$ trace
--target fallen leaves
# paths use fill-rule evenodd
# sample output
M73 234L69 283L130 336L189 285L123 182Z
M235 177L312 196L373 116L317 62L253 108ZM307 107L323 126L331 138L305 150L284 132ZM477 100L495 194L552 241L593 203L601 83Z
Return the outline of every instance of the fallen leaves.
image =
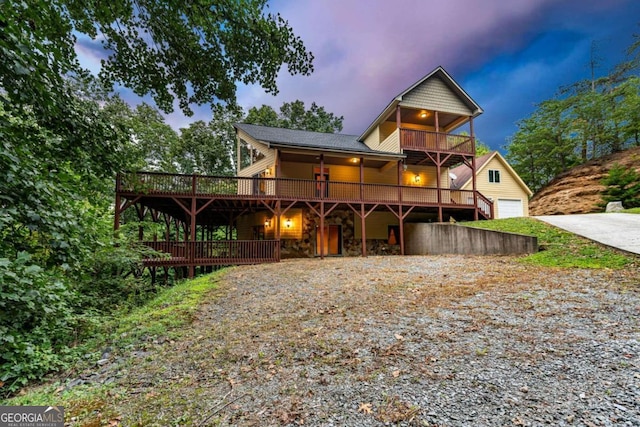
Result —
M372 412L372 404L370 403L363 403L359 406L358 411L359 412L361 412L367 414L371 414Z

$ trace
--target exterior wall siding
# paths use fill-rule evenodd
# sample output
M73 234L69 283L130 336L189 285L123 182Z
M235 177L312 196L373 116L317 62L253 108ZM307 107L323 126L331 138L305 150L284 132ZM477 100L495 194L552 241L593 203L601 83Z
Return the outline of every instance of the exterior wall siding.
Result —
M395 123L394 125L395 130L390 133L385 139L381 141L379 145L376 149L380 151L384 151L388 152L399 153L400 151L400 134L399 130L395 127Z
M514 178L507 168L498 159L494 157L482 169L477 178L477 189L485 196L493 200L496 218L500 218L500 213L498 212L497 199L503 199L522 200L523 212L525 216L529 216L528 195ZM500 171L500 183L489 183L489 170L496 170ZM468 190L472 190L472 182L471 181L462 188Z
M251 177L256 174L264 171L265 169L273 167L275 163L275 150L269 148L265 145L257 141L244 132L239 129L236 147L236 160L238 167L237 175L241 177ZM240 139L242 139L249 143L258 151L265 155L265 157L257 162L245 168L240 169Z
M404 107L420 108L469 116L473 113L444 82L439 78L434 77L424 82L403 97L400 105Z
M378 127L371 132L363 142L370 148L374 150L378 149L378 145L379 145L381 141L379 127Z

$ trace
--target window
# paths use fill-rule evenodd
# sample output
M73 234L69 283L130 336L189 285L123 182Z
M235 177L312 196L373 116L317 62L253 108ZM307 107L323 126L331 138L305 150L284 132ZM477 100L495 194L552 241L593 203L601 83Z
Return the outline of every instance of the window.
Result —
M240 168L243 169L264 158L266 156L256 149L250 144L245 141L244 139L240 139Z
M498 170L489 170L489 182L492 183L500 183L500 171Z

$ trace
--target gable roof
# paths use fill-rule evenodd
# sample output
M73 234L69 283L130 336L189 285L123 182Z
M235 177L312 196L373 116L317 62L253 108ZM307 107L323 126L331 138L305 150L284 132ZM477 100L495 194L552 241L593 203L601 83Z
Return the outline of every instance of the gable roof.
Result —
M363 140L392 113L408 94L426 81L433 78L440 78L449 89L453 91L466 106L473 112L472 118L482 114L483 110L445 70L442 66L439 66L396 96L369 126L359 138L359 140Z
M399 158L405 158L404 154L379 151L373 150L363 143L359 141L357 136L343 134L315 132L272 127L242 123L238 123L233 126L243 131L256 140L266 144L269 148L293 148L307 150L317 150L340 153L350 154L361 154Z
M476 158L476 175L480 174L483 169L489 164L491 160L495 158L500 161L513 177L515 181L516 181L530 197L533 193L515 171L502 156L498 151L492 151L480 157ZM463 164L449 171L457 176L456 177L452 184L452 188L456 189L460 189L466 186L471 181L472 177L471 168Z

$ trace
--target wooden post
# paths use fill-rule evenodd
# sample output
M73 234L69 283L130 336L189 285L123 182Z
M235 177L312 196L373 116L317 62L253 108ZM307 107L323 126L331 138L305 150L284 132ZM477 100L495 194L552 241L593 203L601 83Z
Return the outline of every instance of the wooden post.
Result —
M477 221L478 219L478 209L477 186L476 167L475 144L474 132L473 121L473 117L469 118L470 131L470 135L473 153L472 162L472 187L473 191L474 213L474 220Z
M119 172L116 177L116 183L115 200L114 231L118 232L120 225L121 202L121 197L119 192L121 185L121 176Z
M281 201L277 199L276 204L276 214L274 218L275 234L275 238L277 246L276 251L277 260L280 261L281 251L281 232L280 228L281 224Z
M440 179L441 171L441 153L437 151L436 156L436 168L437 172L436 183L437 190L438 212L438 221L443 222L442 199L442 195Z
M402 187L402 179L404 166L402 160L399 160L398 163L398 203L402 202L402 190L401 185Z
M366 220L365 216L364 195L364 186L363 188L364 180L364 158L360 156L360 188L361 210L361 229L362 251L362 256L365 257L367 256L366 243Z
M435 123L435 127L436 135L435 134L436 140L436 149L440 150L439 149L439 144L440 136L439 131L440 133L439 122L439 116L438 111L435 111L434 114Z
M190 221L190 233L189 246L190 250L188 255L189 269L189 278L193 278L195 273L195 268L194 264L195 260L196 244L196 213L197 207L196 202L196 198L195 196L191 198ZM195 175L193 185L194 193L195 195Z
M324 158L323 154L320 154L320 216L320 255L321 259L324 259L324 239L325 235L324 230L324 196L325 192L324 173Z
M404 231L403 222L404 222L402 205L399 205L399 217L398 215L399 223L399 236L401 256L405 254L404 241Z
M402 128L401 127L401 109L400 105L397 105L396 110L396 124L398 129Z

